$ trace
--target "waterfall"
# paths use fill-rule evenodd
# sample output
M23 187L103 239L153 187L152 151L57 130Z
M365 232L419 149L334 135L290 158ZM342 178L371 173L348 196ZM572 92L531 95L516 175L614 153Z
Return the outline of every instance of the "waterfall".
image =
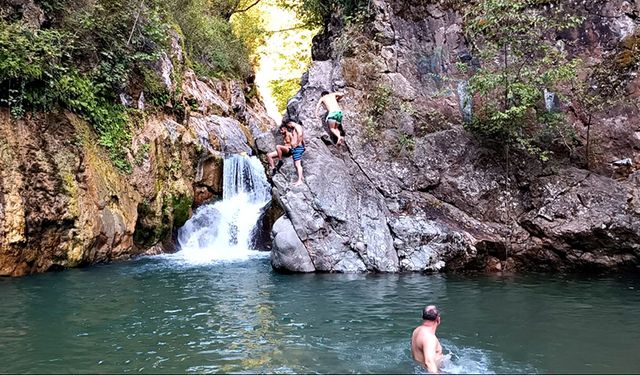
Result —
M457 86L457 90L459 98L459 102L460 110L463 116L463 120L466 122L470 122L472 120L473 110L473 106L472 97L468 89L468 81L460 81Z
M556 96L554 92L548 91L545 87L544 92L545 107L548 112L552 112L556 107L555 100L556 100Z
M201 206L178 232L178 242L180 250L176 255L192 263L203 263L221 260L243 260L260 253L251 249L251 239L256 228L256 224L265 206L271 199L270 186L265 176L264 169L259 160L255 157L233 155L224 159L223 182L223 200Z

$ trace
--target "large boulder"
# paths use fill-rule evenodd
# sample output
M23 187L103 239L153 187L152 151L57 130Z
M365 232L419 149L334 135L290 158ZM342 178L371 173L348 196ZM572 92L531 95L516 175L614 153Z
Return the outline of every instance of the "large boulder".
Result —
M273 268L277 270L282 270L292 272L314 272L315 268L303 244L300 240L291 223L286 217L282 217L275 222L272 229L273 239L273 244L280 250L271 253L271 263Z

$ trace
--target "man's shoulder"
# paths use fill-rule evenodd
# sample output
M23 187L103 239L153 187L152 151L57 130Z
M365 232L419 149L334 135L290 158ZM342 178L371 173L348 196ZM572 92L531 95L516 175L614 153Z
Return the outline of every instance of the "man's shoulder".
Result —
M431 338L435 338L437 341L437 338L434 333L433 333L428 329L427 328L422 326L418 326L413 332L423 337Z
M424 336L426 332L425 331L423 326L417 326L413 331L414 334L418 336Z

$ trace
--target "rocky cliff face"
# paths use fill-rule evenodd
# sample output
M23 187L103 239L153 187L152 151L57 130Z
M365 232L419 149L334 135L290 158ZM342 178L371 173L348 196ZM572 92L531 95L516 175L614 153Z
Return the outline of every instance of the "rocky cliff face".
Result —
M455 68L457 62L469 63L472 59L462 34L462 17L458 11L448 6L415 1L372 0L372 20L363 26L346 27L333 18L323 33L314 39L314 60L298 95L290 101L287 115L305 125L307 148L303 161L307 184L297 188L290 185L294 172L290 164L274 177L275 196L287 213L274 225L272 263L275 269L299 272L381 272L477 269L502 270L569 270L635 268L640 262L640 171L634 171L640 164L640 77L638 73L639 1L576 2L574 12L587 17L584 26L566 35L557 35L557 40L571 40L576 47L572 53L587 58L591 66L614 64L614 70L626 88L627 102L596 115L594 130L599 143L599 161L589 172L570 160L561 159L547 163L520 158L514 162L508 180L500 156L482 147L461 126L472 107L467 106L464 75ZM347 93L343 103L347 147L329 145L320 139L329 133L313 112L322 90L341 90ZM570 118L579 137L584 140L585 130L580 118ZM372 106L384 104L385 113L372 124ZM632 165L621 171L610 162L630 158Z
M248 100L245 95L246 86L243 82L231 81L199 80L192 71L186 71L181 83L184 102L188 107L181 116L147 113L137 120L129 160L133 166L132 174L125 174L114 168L91 127L77 116L65 111L31 115L19 120L12 119L7 110L0 110L0 276L16 276L125 258L146 252L155 253L173 249L172 233L189 218L192 207L222 194L222 161L225 154L245 152L251 154L272 149L273 138L268 131L274 126L257 97ZM158 77L172 77L166 71L174 68L161 59L157 65ZM176 85L169 80L166 84L174 90ZM142 98L137 105L143 105Z

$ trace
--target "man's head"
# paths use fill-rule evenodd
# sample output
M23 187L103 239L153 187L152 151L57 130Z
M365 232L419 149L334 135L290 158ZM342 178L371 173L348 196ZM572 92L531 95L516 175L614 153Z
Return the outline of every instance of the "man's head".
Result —
M424 308L422 313L422 317L424 321L427 321L432 322L438 324L440 323L440 315L439 311L435 305L429 305Z
M329 91L325 91L327 90L323 91L322 91L321 95L322 97L329 94Z
M279 128L279 132L282 134L284 134L288 129L286 125L287 124L281 124Z

